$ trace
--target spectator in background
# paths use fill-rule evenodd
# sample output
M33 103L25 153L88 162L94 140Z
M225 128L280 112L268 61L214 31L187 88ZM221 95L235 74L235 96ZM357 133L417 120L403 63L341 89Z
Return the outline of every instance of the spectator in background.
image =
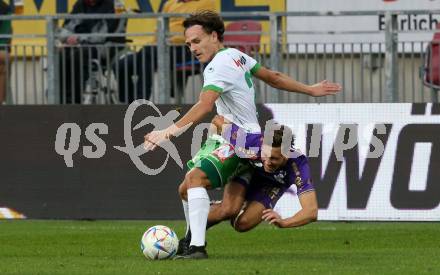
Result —
M3 37L4 38L0 38L0 105L6 101L7 86L8 68L9 63L8 61L10 48L10 44L11 38L7 38ZM11 35L12 31L11 20L0 20L0 35ZM0 15L6 15L10 14L10 9L9 5L2 0L0 0Z
M117 71L118 86L120 99L121 102L128 103L140 98L149 99L151 94L153 78L153 74L157 69L157 46L153 45L147 45L135 54L129 55L119 61L117 66L114 66L114 70ZM167 41L172 45L170 51L170 63L171 71L175 66L175 64L182 64L191 60L191 54L189 50L185 45L185 39L183 35L184 29L182 23L185 17L177 17L169 19L169 32L173 34ZM164 4L163 13L180 13L187 14L199 11L206 10L216 11L214 0L169 0ZM170 72L172 77L174 75L173 71ZM173 79L170 77L170 82L173 83Z
M59 33L60 42L65 46L61 48L60 57L60 90L62 103L81 103L81 93L84 89L85 83L89 76L90 66L90 60L97 58L104 64L110 62L107 57L113 58L116 52L116 48L112 46L108 55L103 48L93 46L108 43L125 44L125 37L97 36L89 36L83 35L95 33L103 34L119 32L121 27L121 21L116 19L73 19L65 21L63 27ZM74 5L71 14L110 14L115 12L113 0L78 0Z

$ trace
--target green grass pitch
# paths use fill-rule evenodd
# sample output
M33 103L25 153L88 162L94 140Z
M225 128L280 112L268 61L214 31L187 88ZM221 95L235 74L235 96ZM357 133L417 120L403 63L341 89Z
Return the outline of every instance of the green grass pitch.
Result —
M440 274L440 223L370 223L320 222L296 229L280 229L264 224L247 233L235 233L226 222L209 230L207 238L209 259L197 261L150 261L144 258L140 250L140 239L144 231L149 227L156 224L163 224L175 229L178 235L183 235L184 223L180 221L25 221L0 221L0 274L211 274L400 274Z

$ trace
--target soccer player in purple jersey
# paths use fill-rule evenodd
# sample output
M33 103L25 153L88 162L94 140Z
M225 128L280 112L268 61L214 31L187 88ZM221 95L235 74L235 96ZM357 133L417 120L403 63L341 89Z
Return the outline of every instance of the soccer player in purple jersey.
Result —
M312 183L307 157L298 151L292 148L288 149L291 153L289 158L283 153L282 142L283 131L287 128L282 126L280 130L275 130L274 137L271 145L263 143L261 153L261 159L257 162L252 162L254 167L251 177L247 177L244 175L232 179L246 188L244 207L236 217L232 216L238 211L233 209L229 213L221 211L215 211L215 207L222 208L224 202L214 207L212 213L208 218L208 223L213 223L220 218L225 219L233 218L232 223L234 229L240 232L245 232L255 227L263 220L268 221L269 223L281 228L286 228L302 226L317 220L318 207L316 195L314 187ZM302 209L290 217L283 219L273 208L279 199L292 185L296 186L297 193ZM216 213L220 212L220 215L216 217Z
M225 186L222 202L211 205L208 221L208 227L212 226L221 221L230 219L234 229L240 232L244 232L252 229L264 220L280 228L298 227L316 221L318 209L316 194L311 179L307 157L291 147L294 140L289 127L281 126L279 130L274 130L273 140L263 140L260 159L251 162L253 168L248 172L234 178ZM290 217L283 219L273 208L279 199L292 185L296 186L299 199L302 209ZM183 182L179 188L181 197L186 199L186 186ZM292 142L283 142L284 135L290 138ZM180 246L179 251L188 249ZM190 232L185 238L191 238Z

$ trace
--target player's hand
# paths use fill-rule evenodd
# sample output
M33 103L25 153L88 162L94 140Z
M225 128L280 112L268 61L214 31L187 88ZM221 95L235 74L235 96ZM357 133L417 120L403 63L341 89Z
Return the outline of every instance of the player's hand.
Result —
M263 214L262 219L270 224L272 224L280 228L284 228L284 224L283 220L279 214L272 209L267 209L263 211Z
M164 142L168 140L173 136L176 136L176 133L180 130L174 125L171 126L163 130L161 130L153 131L148 134L144 136L144 149L148 151L156 149L156 147L161 145Z
M329 82L327 79L316 84L310 86L310 95L313 96L318 97L330 95L334 95L341 91L342 90L342 86L341 85L337 83Z
M212 119L211 124L215 127L215 131L217 134L221 134L223 125L225 124L225 120L223 116L217 115Z

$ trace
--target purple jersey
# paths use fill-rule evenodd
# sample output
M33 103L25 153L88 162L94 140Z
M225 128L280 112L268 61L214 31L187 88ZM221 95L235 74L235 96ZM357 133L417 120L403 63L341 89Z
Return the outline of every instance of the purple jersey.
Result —
M295 185L297 189L297 194L298 196L307 192L315 190L311 180L310 170L307 157L302 154L298 153L297 156L288 159L287 163L282 167L272 173L265 172L261 160L251 162L254 168L249 181L249 176L241 176L233 179L247 186L246 200L251 201L257 201L263 204L267 208L273 208L281 196L288 190L291 185Z

